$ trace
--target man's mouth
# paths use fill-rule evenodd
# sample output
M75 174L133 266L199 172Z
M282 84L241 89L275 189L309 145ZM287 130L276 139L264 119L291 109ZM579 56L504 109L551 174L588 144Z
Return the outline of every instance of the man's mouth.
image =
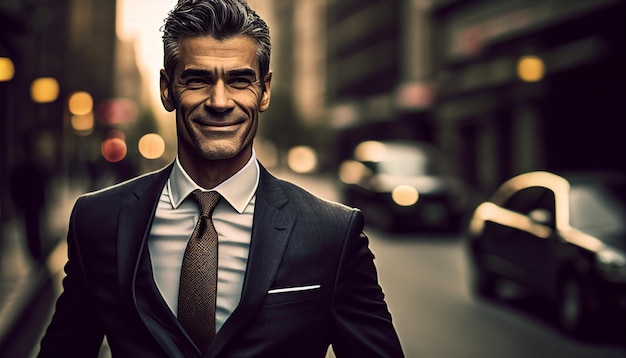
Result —
M218 120L220 121L212 120L194 120L194 124L195 123L200 126L205 127L211 127L222 128L235 126L239 125L244 122L240 120Z

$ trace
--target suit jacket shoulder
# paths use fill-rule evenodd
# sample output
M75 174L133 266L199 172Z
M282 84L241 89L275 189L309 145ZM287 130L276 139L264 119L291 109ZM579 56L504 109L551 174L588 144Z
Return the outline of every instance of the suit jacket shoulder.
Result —
M160 193L171 172L172 164L153 172L148 173L108 187L82 195L77 201L82 205L88 205L90 210L95 210L95 214L100 210L109 210L114 207L122 205L128 201L137 199L137 197L150 194Z
M114 185L95 191L87 193L81 196L81 198L87 198L88 201L107 201L112 200L118 202L122 198L134 198L137 193L141 194L151 189L153 184L164 185L171 171L172 164L167 166L156 171L144 174Z
M144 221L150 218L158 202L159 197L171 170L171 164L159 170L143 175L109 187L82 195L77 199L72 212L70 226L79 233L89 233L90 242L99 237L108 242L114 236L117 229L118 221L122 207L129 203L142 199L143 207L135 212L137 218L141 217Z
M290 202L296 203L295 208L299 214L309 217L313 217L325 222L333 222L337 220L342 221L350 220L354 215L361 216L361 211L338 202L332 201L318 197L307 190L291 182L281 179L273 177ZM259 190L260 194L264 191Z

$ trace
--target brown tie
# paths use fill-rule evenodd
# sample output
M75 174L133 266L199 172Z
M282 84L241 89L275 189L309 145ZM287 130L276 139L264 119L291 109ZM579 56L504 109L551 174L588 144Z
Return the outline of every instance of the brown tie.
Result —
M220 199L220 194L216 192L203 192L196 189L193 194L200 207L200 217L189 240L184 254L181 271L178 301L178 318L181 324L202 352L206 351L215 335L215 317L217 282L218 236L211 217L214 208Z

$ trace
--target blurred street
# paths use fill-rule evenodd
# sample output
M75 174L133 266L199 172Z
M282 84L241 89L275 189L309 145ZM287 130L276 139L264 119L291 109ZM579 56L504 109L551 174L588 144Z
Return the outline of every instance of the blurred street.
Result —
M396 235L370 230L371 247L376 256L380 279L407 357L477 358L484 357L504 357L511 358L540 357L619 358L626 357L626 347L618 347L615 336L612 341L591 343L577 342L559 332L557 327L547 315L547 307L533 301L512 301L499 304L474 299L468 294L467 273L463 249L457 237L443 237Z
M460 238L456 235L392 234L367 228L371 246L375 254L381 282L407 357L467 358L476 357L536 357L611 358L626 357L626 347L619 346L615 338L595 342L577 342L560 333L542 309L532 302L514 301L498 304L476 300L470 297L467 291L467 279L466 261ZM53 310L53 302L60 291L61 269L65 259L65 247L62 239L49 258L47 268L34 268L25 250L21 230L16 222L3 224L2 271L0 313L2 346L0 357L34 357L37 351L38 342ZM57 183L46 226L51 236L64 237L70 210L74 200L82 189L78 184ZM320 196L332 200L339 199L333 180L329 176L311 175L298 175L283 170L275 172L277 176L291 180Z
M49 202L43 219L42 232L44 251L48 252L47 261L42 265L32 259L26 246L24 228L20 216L2 223L0 246L0 357L22 357L35 356L38 343L52 313L53 306L59 291L63 265L67 257L66 252L65 238L69 217L74 201L80 194L86 192L80 182L69 183L58 179L51 186Z

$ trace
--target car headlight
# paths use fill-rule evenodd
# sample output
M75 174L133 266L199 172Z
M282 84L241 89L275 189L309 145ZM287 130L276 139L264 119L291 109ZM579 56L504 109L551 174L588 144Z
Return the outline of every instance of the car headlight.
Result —
M626 255L611 248L605 248L596 254L596 263L600 273L607 280L618 282L626 282Z
M391 193L392 199L397 205L402 206L409 206L413 205L417 202L419 198L419 194L417 190L413 187L408 185L401 185L394 188Z

